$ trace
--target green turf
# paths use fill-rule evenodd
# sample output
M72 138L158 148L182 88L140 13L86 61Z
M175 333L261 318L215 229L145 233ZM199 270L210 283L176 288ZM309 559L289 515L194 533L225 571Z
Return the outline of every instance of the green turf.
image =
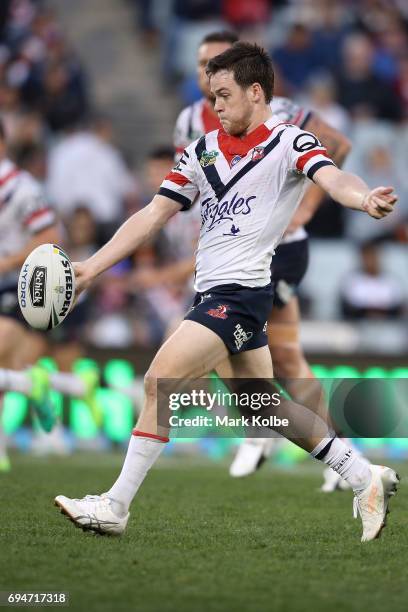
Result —
M75 497L107 490L122 463L120 456L91 454L51 460L13 457L13 471L0 477L0 590L69 590L71 610L166 612L231 611L304 611L319 612L407 610L406 569L408 565L407 505L408 489L402 484L397 498L392 501L389 523L380 540L360 545L360 522L351 518L351 493L324 495L317 492L320 481L319 469L310 462L288 473L267 468L246 481L228 478L226 466L210 464L194 465L184 459L163 461L148 477L134 506L127 533L120 539L85 534L64 518L52 504L53 497L60 493Z

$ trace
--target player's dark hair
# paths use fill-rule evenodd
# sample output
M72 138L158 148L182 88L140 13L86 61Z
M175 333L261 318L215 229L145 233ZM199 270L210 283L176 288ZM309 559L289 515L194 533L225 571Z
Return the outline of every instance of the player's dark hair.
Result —
M228 30L218 30L220 31L215 31L208 34L201 40L200 46L204 44L211 43L230 43L231 45L237 42L239 39L238 35L234 31Z
M0 138L1 140L5 140L5 132L4 123L2 119L0 119Z
M174 149L172 146L164 145L165 146L160 146L155 148L149 153L148 158L150 160L166 160L170 158L174 159Z
M274 86L274 73L271 60L266 51L258 45L246 42L237 42L231 47L208 62L206 71L208 76L211 76L222 70L231 71L237 84L245 89L256 83L260 84L264 93L266 103L270 103L272 99Z

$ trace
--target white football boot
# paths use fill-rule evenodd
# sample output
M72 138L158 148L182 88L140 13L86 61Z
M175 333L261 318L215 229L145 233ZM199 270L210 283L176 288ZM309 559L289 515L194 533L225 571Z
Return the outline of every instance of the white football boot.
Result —
M62 513L66 515L77 527L81 527L85 531L94 531L100 534L121 535L125 530L130 514L128 513L123 517L118 516L111 510L112 500L105 495L88 495L81 499L71 499L65 496L61 495L55 498L55 505L60 508Z
M235 457L230 467L229 472L230 476L235 477L244 477L256 472L261 467L265 461L271 454L274 447L279 440L274 438L247 438L239 447Z
M391 496L395 495L399 481L400 480L398 474L390 468L384 466L370 465L370 469L372 477L369 485L361 491L355 493L353 508L354 518L360 515L363 526L362 542L369 541L379 537L382 530L386 523L386 516L389 512L388 507L389 500Z
M337 490L348 490L352 487L336 472L331 468L327 467L323 472L324 481L320 489L323 493L331 493Z

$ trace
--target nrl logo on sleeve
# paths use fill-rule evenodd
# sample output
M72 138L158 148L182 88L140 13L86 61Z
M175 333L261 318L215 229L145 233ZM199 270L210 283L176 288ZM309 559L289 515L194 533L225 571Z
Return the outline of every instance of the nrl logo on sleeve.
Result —
M200 164L202 167L206 167L215 163L216 159L219 154L218 152L214 150L212 151L208 151L204 150L201 155L200 158Z

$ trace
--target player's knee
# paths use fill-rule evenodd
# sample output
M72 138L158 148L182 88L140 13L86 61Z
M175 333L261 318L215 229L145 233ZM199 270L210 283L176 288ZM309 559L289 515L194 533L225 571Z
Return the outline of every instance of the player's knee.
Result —
M158 379L156 370L154 368L150 367L146 373L144 377L144 388L145 396L147 400L155 400L157 396L157 385Z
M271 353L275 378L276 377L281 378L299 378L302 376L303 366L305 359L302 351L300 345L296 345L292 346L281 346L271 347Z

